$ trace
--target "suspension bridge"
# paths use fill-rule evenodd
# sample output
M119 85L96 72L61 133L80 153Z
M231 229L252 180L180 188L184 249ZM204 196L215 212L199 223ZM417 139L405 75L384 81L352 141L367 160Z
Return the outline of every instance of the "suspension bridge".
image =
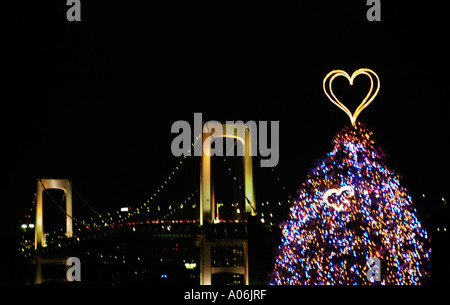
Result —
M257 235L255 245L261 241L263 230L270 232L275 228L282 217L276 214L286 210L290 197L276 175L274 168L270 169L273 175L273 185L283 190L284 198L276 202L262 201L257 202L253 176L252 157L247 153L242 157L212 157L204 152L199 167L199 183L179 201L160 200L164 192L169 192L177 174L185 170L186 163L195 161L193 157L179 156L173 169L148 198L139 204L125 206L119 210L100 212L82 193L70 179L60 179L38 178L34 197L22 225L23 233L19 251L32 270L30 283L39 284L52 280L65 281L65 273L61 272L48 276L46 270L62 268L53 266L64 266L68 257L79 257L85 270L92 268L101 274L90 275L92 281L109 282L140 280L159 283L171 279L203 284L225 283L250 284L249 259L249 236ZM230 202L216 202L216 196L213 170L231 178L235 201ZM56 209L65 220L65 227L51 233L44 230L48 224L44 224L44 201L47 209ZM233 134L223 134L223 137L235 138L235 147L239 140L248 149L250 135L246 129L247 141L240 139ZM89 212L84 215L75 217L77 206ZM48 190L63 190L61 199L57 198ZM203 139L214 139L211 133L203 129ZM252 235L251 223L259 232ZM254 253L255 261L261 255Z

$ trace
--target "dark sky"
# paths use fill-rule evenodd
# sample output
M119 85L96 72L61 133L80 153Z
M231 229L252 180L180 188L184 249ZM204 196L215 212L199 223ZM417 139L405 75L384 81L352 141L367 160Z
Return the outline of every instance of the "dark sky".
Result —
M316 159L331 151L331 139L348 121L347 116L328 101L322 90L322 79L332 69L342 69L350 73L361 67L373 69L381 78L381 90L374 102L359 115L359 120L369 124L380 144L390 155L388 165L405 177L403 181L407 188L416 193L427 192L447 197L450 183L447 146L450 133L444 69L448 63L447 25L442 7L430 3L394 5L382 0L381 22L367 22L365 1L316 1L294 4L189 4L138 4L120 1L82 1L82 21L69 23L66 19L65 1L40 1L8 13L13 19L9 24L6 62L8 69L7 91L14 91L2 101L3 159L3 180L1 191L6 195L1 214L3 223L8 229L3 236L14 230L33 198L38 177L70 178L90 203L102 211L144 201L166 177L178 161L170 152L170 144L174 136L169 127L177 120L185 120L193 124L193 112L202 112L204 120L280 121L280 161L274 173L260 169L257 190L271 190L274 180L264 175L274 174L284 181L288 192L293 194ZM368 89L368 83L361 79L359 88L352 88L343 82L340 97L353 112ZM178 181L171 192L196 187L198 177L192 174L186 183Z

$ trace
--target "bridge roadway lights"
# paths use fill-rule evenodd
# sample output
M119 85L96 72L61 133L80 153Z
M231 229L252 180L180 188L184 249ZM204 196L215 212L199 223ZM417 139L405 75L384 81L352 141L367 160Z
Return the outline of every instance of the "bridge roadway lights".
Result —
M46 247L43 219L43 192L48 189L60 189L65 192L66 210L66 237L71 238L73 235L72 210L72 190L71 185L68 179L37 179L37 192L36 211L35 234L35 249L38 249L39 244L42 247Z

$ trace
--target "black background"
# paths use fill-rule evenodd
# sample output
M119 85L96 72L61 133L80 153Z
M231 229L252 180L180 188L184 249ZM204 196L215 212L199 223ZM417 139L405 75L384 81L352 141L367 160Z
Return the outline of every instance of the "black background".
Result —
M193 125L193 112L202 112L204 120L280 121L280 160L275 173L284 181L288 194L293 194L316 159L331 151L331 139L348 121L347 116L328 101L322 90L322 79L332 69L342 69L350 73L363 66L373 70L380 76L381 88L376 100L357 118L369 125L379 143L389 154L388 165L404 176L402 182L417 199L423 192L436 199L427 204L442 205L441 197L449 198L449 166L447 149L450 130L445 69L448 65L447 22L443 6L431 2L393 4L382 0L380 23L366 20L366 1L316 1L288 3L240 3L218 2L149 4L145 1L84 1L81 9L82 22L67 22L65 1L44 1L25 3L4 13L9 23L5 28L5 91L11 93L3 95L1 116L3 164L1 222L2 281L7 282L14 269L8 262L14 254L14 238L21 218L32 202L36 187L36 178L70 178L97 209L107 211L145 200L178 161L170 152L170 143L175 136L169 131L173 122L184 119ZM336 93L353 112L367 91L368 82L360 77L352 88L343 80L335 81ZM258 179L257 190L270 190L274 180ZM176 187L190 189L196 182L196 177L189 184L178 182ZM257 169L263 176L270 170Z

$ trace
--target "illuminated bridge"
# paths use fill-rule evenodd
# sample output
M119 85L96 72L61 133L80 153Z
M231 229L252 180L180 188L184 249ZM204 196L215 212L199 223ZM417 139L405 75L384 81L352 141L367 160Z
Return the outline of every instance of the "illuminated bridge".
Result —
M69 179L37 179L37 191L22 225L22 240L20 246L26 282L32 284L66 281L66 262L69 257L80 258L82 283L159 283L220 284L265 284L272 267L273 236L277 234L279 215L286 211L288 196L282 201L256 203L251 156L244 155L239 166L229 164L238 158L217 157L215 162L208 154L203 154L200 163L199 187L188 193L184 199L175 203L161 203L160 197L172 182L175 175L183 169L187 157L178 161L173 170L144 203L100 214L85 198ZM239 200L226 203L216 203L213 169L231 177L234 184L231 190ZM45 231L43 202L46 201L46 214L51 208L65 216L65 228L55 231ZM224 134L223 137L235 137L235 144L241 140L247 149L251 139L249 131L245 129L246 142L233 135ZM91 214L78 219L72 210L82 206ZM54 189L62 190L62 199L55 198ZM204 129L203 139L213 136ZM279 178L274 180L274 185L279 184ZM75 195L77 200L71 205ZM212 164L218 162L220 166Z

